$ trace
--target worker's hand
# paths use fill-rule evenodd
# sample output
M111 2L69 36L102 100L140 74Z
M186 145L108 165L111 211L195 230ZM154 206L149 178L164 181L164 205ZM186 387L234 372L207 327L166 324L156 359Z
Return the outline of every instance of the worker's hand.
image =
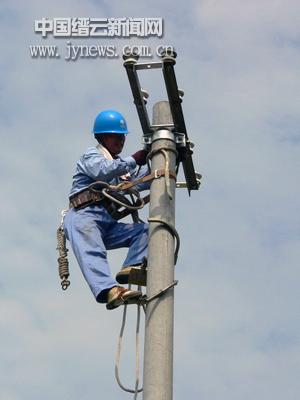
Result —
M131 156L135 159L137 165L145 165L146 163L146 158L148 154L148 151L144 150L140 150L138 151Z

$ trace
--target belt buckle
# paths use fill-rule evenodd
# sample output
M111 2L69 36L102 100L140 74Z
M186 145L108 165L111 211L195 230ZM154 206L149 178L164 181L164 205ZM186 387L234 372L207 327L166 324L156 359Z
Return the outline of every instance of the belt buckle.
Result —
M155 170L154 176L156 180L157 179L159 178L163 175L162 174L161 170Z

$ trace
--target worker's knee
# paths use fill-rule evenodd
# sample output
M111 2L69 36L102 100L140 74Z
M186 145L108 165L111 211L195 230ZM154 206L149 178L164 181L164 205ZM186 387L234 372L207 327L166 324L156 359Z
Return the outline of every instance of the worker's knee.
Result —
M150 224L144 223L140 223L138 224L137 224L139 228L139 232L142 234L148 235L149 225Z

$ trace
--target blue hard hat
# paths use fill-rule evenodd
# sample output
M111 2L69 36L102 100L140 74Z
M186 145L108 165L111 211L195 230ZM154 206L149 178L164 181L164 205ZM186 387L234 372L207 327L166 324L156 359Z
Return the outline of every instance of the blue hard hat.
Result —
M128 134L127 125L124 117L119 112L112 110L107 110L102 112L96 117L92 133L96 134L107 133Z

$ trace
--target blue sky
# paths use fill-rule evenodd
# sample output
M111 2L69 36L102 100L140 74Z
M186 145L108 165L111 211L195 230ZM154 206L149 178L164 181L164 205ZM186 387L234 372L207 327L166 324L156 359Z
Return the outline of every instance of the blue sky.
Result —
M141 148L141 131L125 70L121 58L78 59L73 62L64 60L68 38L43 38L34 31L34 21L45 17L112 18L156 17L164 19L164 35L160 38L132 38L70 39L74 45L115 45L120 54L124 45L148 45L154 52L158 45L173 45L178 53L176 72L178 84L185 92L183 107L189 137L195 142L194 165L203 176L201 190L189 197L184 189L176 192L176 226L181 238L181 248L175 274L179 282L175 294L174 399L193 398L204 400L294 400L300 396L299 237L299 133L300 5L295 0L241 1L236 0L173 2L136 2L57 1L47 2L11 0L1 2L0 102L1 150L1 245L2 265L0 279L0 400L63 399L81 400L86 399L132 398L120 390L114 378L114 367L122 310L109 311L95 302L70 250L71 287L65 292L61 291L57 270L56 231L60 221L60 210L65 209L77 158L95 142L90 133L95 116L104 109L116 109L125 115L130 132L123 155L128 155ZM135 315L131 310L120 372L126 386L134 386L134 333ZM154 102L166 99L162 77L158 70L141 75L142 86L150 93L149 115ZM33 45L57 45L61 58L33 59L28 48ZM119 270L125 255L123 250L109 253L112 274ZM147 219L147 209L141 215Z

